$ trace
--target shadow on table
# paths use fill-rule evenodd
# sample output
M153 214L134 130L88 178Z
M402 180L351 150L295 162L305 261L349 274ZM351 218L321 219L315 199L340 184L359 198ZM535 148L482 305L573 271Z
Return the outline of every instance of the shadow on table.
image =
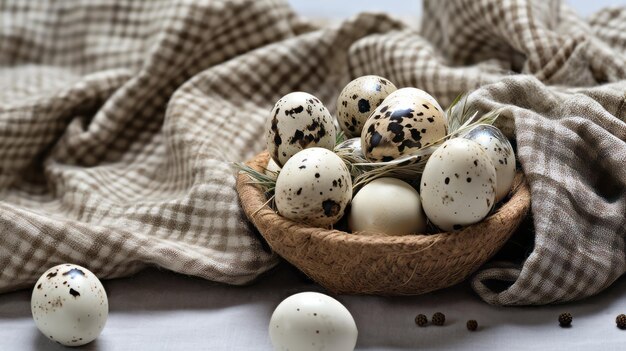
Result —
M68 349L72 349L88 351L97 351L102 349L99 346L99 340L97 339L88 344L79 347L75 347L69 348L57 343L53 342L47 338L41 333L33 326L32 331L33 334L32 339L32 349L36 350L57 351L67 351Z

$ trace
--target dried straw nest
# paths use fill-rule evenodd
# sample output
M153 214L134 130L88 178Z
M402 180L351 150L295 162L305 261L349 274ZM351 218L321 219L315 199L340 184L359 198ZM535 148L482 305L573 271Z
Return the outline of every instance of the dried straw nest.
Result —
M238 174L237 189L244 212L275 252L294 265L315 281L334 293L393 295L416 295L450 286L462 281L475 271L499 250L516 229L527 213L530 206L530 194L528 186L520 172L516 177L512 193L506 202L494 213L481 222L467 227L459 232L422 235L389 236L375 233L352 234L337 230L328 230L309 226L281 217L268 206L263 206L267 200L262 190L251 183L247 174ZM265 151L249 161L248 165L261 172L270 157Z

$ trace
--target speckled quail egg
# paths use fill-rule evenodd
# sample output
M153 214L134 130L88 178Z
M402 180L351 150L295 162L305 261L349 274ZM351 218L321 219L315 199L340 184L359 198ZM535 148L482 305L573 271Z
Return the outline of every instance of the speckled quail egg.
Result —
M353 198L348 221L350 228L353 232L363 231L378 232L390 235L403 235L423 232L426 228L426 217L422 210L421 202L419 194L415 189L405 182L395 178L385 177L376 179L363 186Z
M411 155L421 148L433 143L446 135L447 125L443 114L430 102L425 99L416 97L387 99L377 108L366 122L361 138L363 150L366 158L371 162L390 161L405 156Z
M337 100L337 119L341 128L348 137L359 137L364 124L374 109L379 106L388 95L397 89L390 81L382 77L374 75L367 75L355 79L346 85L340 94Z
M37 281L33 290L31 301L31 310L36 325L41 332L48 338L66 346L79 346L89 343L99 336L105 325L108 315L108 302L106 293L102 284L94 274L83 267L72 264L62 264L47 270Z
M336 351L354 351L358 335L358 331L354 320L351 314L341 303L329 296L315 292L303 292L291 296L282 301L276 308L272 314L269 326L270 339L276 351L296 350L301 351L317 351L321 350Z
M441 107L437 100L431 95L425 91L417 88L411 87L406 87L397 90L390 94L389 93L388 100L391 101L396 99L400 99L415 98L424 99L431 103L434 106L445 116L444 110Z
M319 99L312 95L305 92L293 92L284 96L275 104L265 125L267 150L278 166L284 165L290 157L301 150L312 147L319 147L331 150L335 147L336 130L329 112Z
M478 125L465 134L464 138L472 140L481 145L491 160L495 167L497 176L496 185L496 197L495 201L498 202L504 198L509 192L513 183L515 172L515 156L514 151L510 142L498 128L490 125Z
M481 146L475 142L464 138L455 138L447 141L434 151L427 161L421 179L420 192L423 208L429 220L442 230L448 231L461 229L463 226L479 222L488 214L494 205L496 188L495 187L497 177L494 165Z
M337 222L343 215L345 209L352 197L352 184L349 171L342 159L331 151L321 148L309 148L299 152L289 159L280 172L276 182L275 193L275 204L280 215L287 218L314 226L321 227L328 227Z

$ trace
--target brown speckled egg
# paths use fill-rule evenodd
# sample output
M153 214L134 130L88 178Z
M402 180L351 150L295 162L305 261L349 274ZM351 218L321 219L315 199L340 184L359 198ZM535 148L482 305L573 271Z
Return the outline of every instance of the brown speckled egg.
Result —
M98 337L105 325L108 315L108 299L103 286L97 277L91 272L83 267L72 264L63 264L51 268L44 273L35 284L31 300L31 311L37 328L49 339L66 346L79 346L89 343Z
M355 79L346 85L340 94L337 100L337 119L341 128L348 137L360 137L363 126L371 114L383 101L388 95L397 89L390 81L382 77L374 75L367 75Z
M463 226L479 222L490 212L495 201L496 187L496 170L490 158L478 143L464 138L454 138L445 142L429 157L421 178L420 193L423 208L429 220L442 230L448 231L461 229Z
M447 126L444 116L441 111L430 102L425 99L414 97L406 98L386 99L373 113L365 124L361 138L363 150L366 158L372 162L384 162L411 155L421 148L428 146L446 135Z
M265 129L266 144L271 157L279 167L283 166L291 156L304 149L312 147L320 147L331 150L335 147L336 131L332 117L329 112L319 99L312 95L304 92L293 92L282 97L274 106L266 123Z

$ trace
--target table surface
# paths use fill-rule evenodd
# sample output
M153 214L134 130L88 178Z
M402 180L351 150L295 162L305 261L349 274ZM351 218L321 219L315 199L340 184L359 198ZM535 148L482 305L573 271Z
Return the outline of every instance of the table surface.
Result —
M335 296L354 316L359 332L357 350L535 350L624 350L626 332L616 328L614 320L617 314L626 312L626 279L622 278L600 295L567 305L517 308L491 306L483 302L464 284L429 294L411 297ZM243 287L227 286L155 269L148 269L132 277L103 282L109 296L110 314L105 329L97 340L78 349L93 350L272 350L267 329L271 314L280 301L292 294L304 291L325 292L323 288L309 281L292 267L284 263L252 285ZM30 313L30 291L21 291L0 295L0 350L62 350L62 347L50 341L36 329ZM439 310L446 315L446 325L442 327L430 326L419 329L413 322L418 312L430 316ZM560 328L557 321L558 315L566 310L574 316L572 328ZM476 319L480 325L479 331L469 332L465 325L467 319Z

